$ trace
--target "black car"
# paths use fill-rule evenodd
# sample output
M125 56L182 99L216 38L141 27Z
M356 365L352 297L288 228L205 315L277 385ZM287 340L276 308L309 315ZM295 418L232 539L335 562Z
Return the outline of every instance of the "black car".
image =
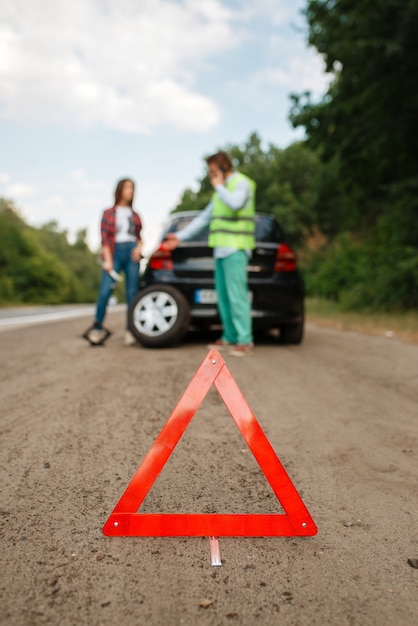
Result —
M172 252L164 248L165 233L175 233L187 225L197 213L191 211L173 214L162 236L160 245L150 257L147 268L140 279L139 291L128 312L129 328L139 342L147 347L164 347L180 341L190 328L209 329L220 322L216 306L216 293L214 289L214 262L211 249L207 246L208 230L203 231L191 241L183 242ZM283 230L271 215L256 214L256 245L249 260L248 273L254 332L279 329L281 342L296 344L302 342L304 326L304 287L302 278L297 268L296 256L286 240Z

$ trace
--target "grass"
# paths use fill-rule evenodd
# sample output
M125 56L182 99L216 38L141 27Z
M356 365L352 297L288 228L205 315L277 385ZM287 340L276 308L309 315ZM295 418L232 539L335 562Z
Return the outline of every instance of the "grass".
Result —
M331 302L324 299L312 298L306 298L306 313L307 321L317 325L344 330L348 330L389 337L395 337L418 344L418 311L400 312L389 313L385 312L363 312L342 310L338 303Z

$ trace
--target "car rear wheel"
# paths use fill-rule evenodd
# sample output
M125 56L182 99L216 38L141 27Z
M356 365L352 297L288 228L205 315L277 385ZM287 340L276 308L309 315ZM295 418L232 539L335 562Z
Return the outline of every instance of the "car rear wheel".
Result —
M285 344L299 344L302 342L304 331L304 320L302 319L301 321L295 324L289 324L281 326L280 331L280 341Z
M142 345L149 347L166 347L181 340L187 331L190 320L190 314L189 305L186 299L180 291L168 285L152 285L141 290L131 304L128 311L128 322L131 332Z

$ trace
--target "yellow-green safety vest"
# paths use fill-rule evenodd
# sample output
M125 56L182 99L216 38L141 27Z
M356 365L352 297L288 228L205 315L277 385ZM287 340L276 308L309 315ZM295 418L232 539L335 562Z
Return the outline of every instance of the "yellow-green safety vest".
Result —
M225 185L228 191L234 191L240 181L244 179L248 182L250 189L250 193L245 205L240 210L233 210L221 200L217 192L215 192L212 199L213 203L213 207L209 231L209 236L208 241L209 247L229 247L237 249L251 249L255 248L255 198L256 184L253 180L241 173L237 172L231 179L226 181Z

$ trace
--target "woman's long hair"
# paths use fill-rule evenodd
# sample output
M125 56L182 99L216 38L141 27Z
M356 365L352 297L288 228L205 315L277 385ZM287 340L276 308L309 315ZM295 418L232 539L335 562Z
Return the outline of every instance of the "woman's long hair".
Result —
M133 195L131 201L128 205L132 208L135 190L135 184L133 180L129 178L126 178L119 180L116 186L115 191L115 206L118 205L122 194L123 185L127 182L128 182L132 183L133 187Z

